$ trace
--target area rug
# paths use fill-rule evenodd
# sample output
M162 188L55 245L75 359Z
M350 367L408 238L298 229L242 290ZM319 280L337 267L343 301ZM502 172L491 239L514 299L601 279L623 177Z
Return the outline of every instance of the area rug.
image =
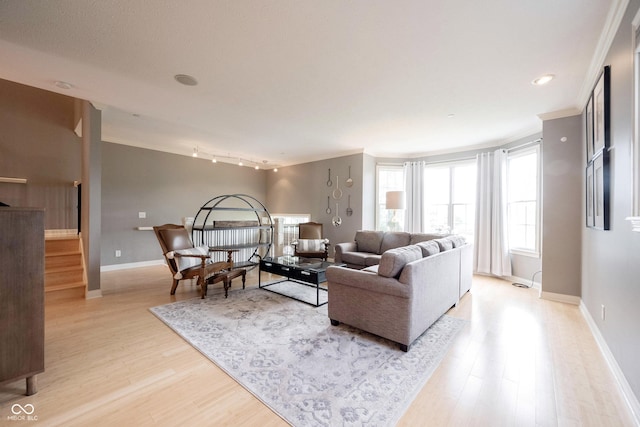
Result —
M151 312L290 424L296 426L394 426L440 362L456 335L468 322L444 315L412 345L409 352L402 352L395 343L345 325L332 326L327 315L327 305L316 308L290 298L260 289L230 292L228 299L211 297L204 299L196 298L151 308Z

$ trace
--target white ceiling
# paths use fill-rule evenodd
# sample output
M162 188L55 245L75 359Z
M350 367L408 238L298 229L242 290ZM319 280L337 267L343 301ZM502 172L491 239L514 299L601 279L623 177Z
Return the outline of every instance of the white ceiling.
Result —
M581 110L598 70L597 53L619 0L322 0L203 0L175 1L141 0L0 0L0 78L90 100L103 109L103 140L190 155L195 145L203 153L248 159L270 166L294 164L358 152L384 157L413 157L430 153L503 143L541 131L540 114ZM179 85L172 76L182 73L194 76L200 85L193 87ZM557 75L547 86L533 86L530 81L546 72ZM54 86L56 80L73 84L68 91Z

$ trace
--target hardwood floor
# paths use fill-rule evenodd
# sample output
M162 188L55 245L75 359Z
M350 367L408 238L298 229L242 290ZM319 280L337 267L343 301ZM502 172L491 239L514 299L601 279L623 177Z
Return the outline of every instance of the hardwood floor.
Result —
M174 298L168 294L172 282L166 266L156 266L102 273L103 297L91 300L77 299L48 300L46 306L46 331L45 372L38 376L38 394L24 397L24 380L0 386L0 425L17 425L9 418L13 404L33 405L38 426L183 426L284 426L285 422L151 314L147 308L198 296L195 286L180 284ZM470 320L438 368L416 398L398 425L411 426L633 426L634 422L578 307L539 299L537 290L517 288L506 282L492 278L475 276L472 289L449 314ZM221 285L209 288L209 298L224 298ZM257 286L257 275L255 269L247 275L247 287ZM237 280L229 292L243 292Z

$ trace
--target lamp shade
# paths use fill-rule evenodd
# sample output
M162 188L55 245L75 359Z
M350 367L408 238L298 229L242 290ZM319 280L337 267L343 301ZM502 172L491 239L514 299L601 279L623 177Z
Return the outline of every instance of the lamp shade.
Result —
M386 194L386 209L405 209L405 195L404 191L388 191Z

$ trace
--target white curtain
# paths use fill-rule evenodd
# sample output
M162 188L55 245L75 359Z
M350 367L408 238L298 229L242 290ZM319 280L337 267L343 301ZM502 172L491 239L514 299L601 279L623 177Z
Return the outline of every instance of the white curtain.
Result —
M404 169L405 185L405 201L406 205L405 214L405 222L404 231L412 233L417 233L424 232L425 228L424 207L425 198L424 195L424 174L425 162L405 162L403 165Z
M474 249L474 271L479 273L490 274L503 277L511 276L511 262L508 248L507 223L506 184L506 168L507 154L505 150L497 150L493 153L482 153L477 156L477 180L476 203L475 238Z

